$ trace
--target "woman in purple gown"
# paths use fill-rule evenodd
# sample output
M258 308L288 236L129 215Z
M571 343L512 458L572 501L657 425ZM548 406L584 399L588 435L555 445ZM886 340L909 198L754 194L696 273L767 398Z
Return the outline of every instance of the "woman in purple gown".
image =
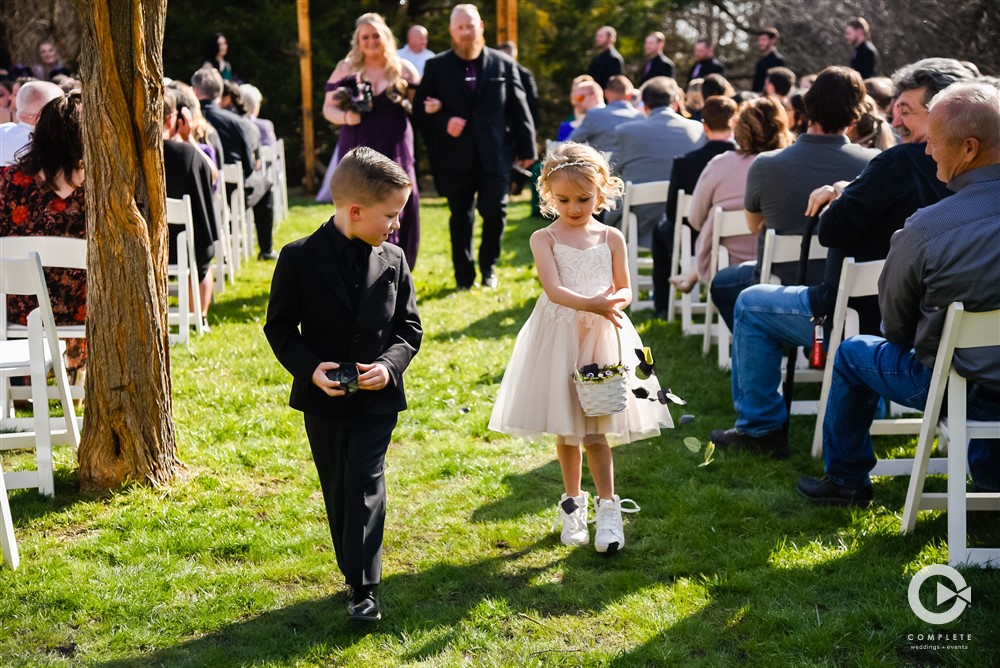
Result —
M338 142L316 201L331 202L329 180L340 157L357 146L366 146L375 149L398 163L407 173L413 183L412 193L400 218L400 229L388 240L401 246L411 269L415 266L419 242L419 198L415 170L413 129L410 120L410 99L421 77L414 66L397 55L395 41L382 16L368 12L357 19L351 50L345 59L339 63L329 78L323 112L328 121L340 127ZM348 95L357 101L349 103L341 102ZM349 110L342 107L356 107L362 111ZM366 88L371 95L364 95Z

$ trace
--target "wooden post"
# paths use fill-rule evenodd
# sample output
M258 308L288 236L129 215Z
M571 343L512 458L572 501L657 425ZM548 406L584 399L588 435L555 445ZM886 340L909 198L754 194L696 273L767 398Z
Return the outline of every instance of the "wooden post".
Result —
M315 190L315 157L312 91L310 20L309 15L309 0L297 0L297 12L299 39L298 47L300 66L303 124L303 145L305 164L304 190L306 194L313 194Z
M511 41L516 44L518 40L517 23L517 5L516 0L497 0L497 43L501 43L507 41Z

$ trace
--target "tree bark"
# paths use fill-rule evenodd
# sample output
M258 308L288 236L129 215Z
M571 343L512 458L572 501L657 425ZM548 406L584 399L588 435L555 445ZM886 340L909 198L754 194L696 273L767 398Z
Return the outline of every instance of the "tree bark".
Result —
M79 477L82 490L108 489L129 482L166 484L179 468L171 414L166 288L167 242L162 144L162 49L167 0L75 0L83 30L81 56L88 235L88 282L86 411L85 426L79 450Z

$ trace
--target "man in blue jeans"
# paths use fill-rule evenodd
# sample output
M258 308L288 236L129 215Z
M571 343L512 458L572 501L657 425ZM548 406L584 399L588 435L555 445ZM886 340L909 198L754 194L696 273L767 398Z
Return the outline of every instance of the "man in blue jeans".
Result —
M736 429L712 434L716 446L757 450L779 457L788 455L786 432L783 427L787 419L786 403L778 393L783 345L811 346L815 323L828 322L833 313L844 257L851 257L860 262L885 259L889 251L891 237L917 209L930 206L952 193L937 177L937 165L926 152L928 105L936 94L956 81L970 78L969 72L957 60L936 58L918 61L894 73L893 80L897 96L896 122L904 143L886 150L871 160L856 180L818 188L810 196L806 215L815 215L826 204L834 200L823 213L818 228L818 239L828 250L823 281L806 289L796 286L753 285L744 289L736 300L732 383L734 402L738 415ZM859 313L861 334L880 334L881 315L877 297L851 300L850 306Z
M799 494L817 503L839 505L867 505L873 498L869 473L876 463L869 431L881 396L916 409L924 409L947 308L953 302L963 302L969 312L1000 310L1000 196L1000 90L988 83L960 83L950 86L930 101L928 152L938 165L937 176L956 194L915 213L895 236L878 286L885 338L862 336L847 340L838 348L823 433L825 478L802 477L797 488ZM954 368L969 381L967 417L976 420L1000 420L1000 348L988 347L955 351ZM1000 440L971 440L967 455L975 489L986 491L1000 490Z

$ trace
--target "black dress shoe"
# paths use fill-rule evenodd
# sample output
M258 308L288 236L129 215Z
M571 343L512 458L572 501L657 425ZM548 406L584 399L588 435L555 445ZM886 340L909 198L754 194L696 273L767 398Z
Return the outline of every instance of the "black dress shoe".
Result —
M837 484L828 477L821 479L805 476L799 480L796 490L799 495L821 505L854 506L867 507L872 502L873 492L870 486L855 488L848 487Z
M274 261L278 259L278 253L272 250L268 251L264 251L260 252L258 256L258 260Z
M352 621L375 622L381 619L381 613L377 590L375 585L362 586L352 587L347 609L348 615L348 619Z
M774 459L783 459L788 457L790 453L786 434L783 429L776 429L759 436L752 436L735 428L727 430L713 430L710 438L718 450L745 450L769 455Z

